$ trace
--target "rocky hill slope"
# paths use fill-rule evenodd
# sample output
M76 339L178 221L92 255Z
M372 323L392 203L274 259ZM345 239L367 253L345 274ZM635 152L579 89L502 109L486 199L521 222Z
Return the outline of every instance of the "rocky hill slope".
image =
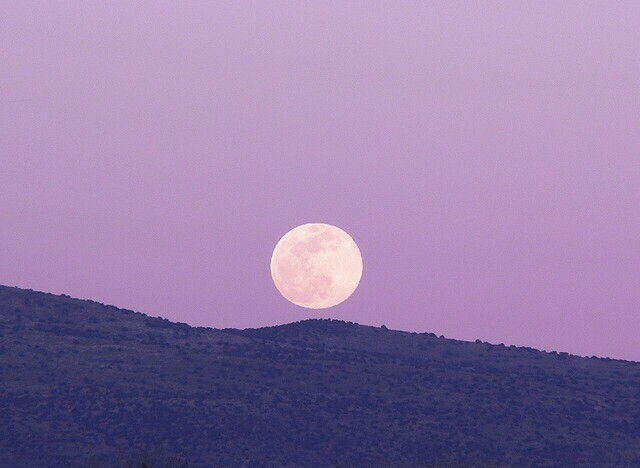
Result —
M640 363L541 352L533 349L457 341L429 334L408 333L331 320L309 320L270 328L242 330L196 328L93 302L0 286L0 466L112 466L145 457L158 457L156 465L231 466L459 465L538 466L640 466Z

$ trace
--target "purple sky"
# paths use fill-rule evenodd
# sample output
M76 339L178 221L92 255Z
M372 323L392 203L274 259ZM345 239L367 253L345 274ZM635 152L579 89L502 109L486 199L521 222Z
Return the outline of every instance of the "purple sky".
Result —
M258 327L314 317L329 317L411 331L429 331L449 337L640 360L640 2L492 2L165 2L18 1L0 2L0 283L88 298L196 325L219 327ZM347 302L319 312L286 303L271 282L269 264L273 246L286 231L306 222L324 222L340 226L356 240L364 258L364 273L359 288Z

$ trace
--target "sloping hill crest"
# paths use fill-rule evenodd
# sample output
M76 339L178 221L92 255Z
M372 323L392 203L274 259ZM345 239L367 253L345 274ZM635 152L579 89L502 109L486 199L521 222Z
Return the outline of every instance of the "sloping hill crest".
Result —
M194 466L229 465L297 466L301 465L442 464L635 466L640 465L640 363L541 352L533 349L450 340L427 333L409 333L332 320L306 320L286 325L250 330L196 328L89 301L0 286L0 466L114 466L144 452Z

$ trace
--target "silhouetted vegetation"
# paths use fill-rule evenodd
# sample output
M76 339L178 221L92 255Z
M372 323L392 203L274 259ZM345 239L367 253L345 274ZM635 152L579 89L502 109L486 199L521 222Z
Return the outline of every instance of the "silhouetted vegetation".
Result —
M409 333L333 320L307 320L282 326L248 330L195 328L89 301L0 286L0 466L120 466L124 467L357 465L512 466L640 466L640 363L541 352L530 348L451 340L431 333Z

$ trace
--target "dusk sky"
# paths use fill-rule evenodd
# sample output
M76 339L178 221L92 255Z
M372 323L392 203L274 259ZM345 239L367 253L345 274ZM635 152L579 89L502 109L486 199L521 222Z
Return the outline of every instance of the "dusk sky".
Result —
M181 2L156 0L147 2L7 1L0 3L0 284L91 299L193 325L216 327L260 327L320 316L403 330L591 355L640 360L640 1L328 2ZM270 277L270 257L279 238L293 227L310 222L335 224L351 235L362 252L364 270L359 287L347 301L330 309L308 310L283 300Z

